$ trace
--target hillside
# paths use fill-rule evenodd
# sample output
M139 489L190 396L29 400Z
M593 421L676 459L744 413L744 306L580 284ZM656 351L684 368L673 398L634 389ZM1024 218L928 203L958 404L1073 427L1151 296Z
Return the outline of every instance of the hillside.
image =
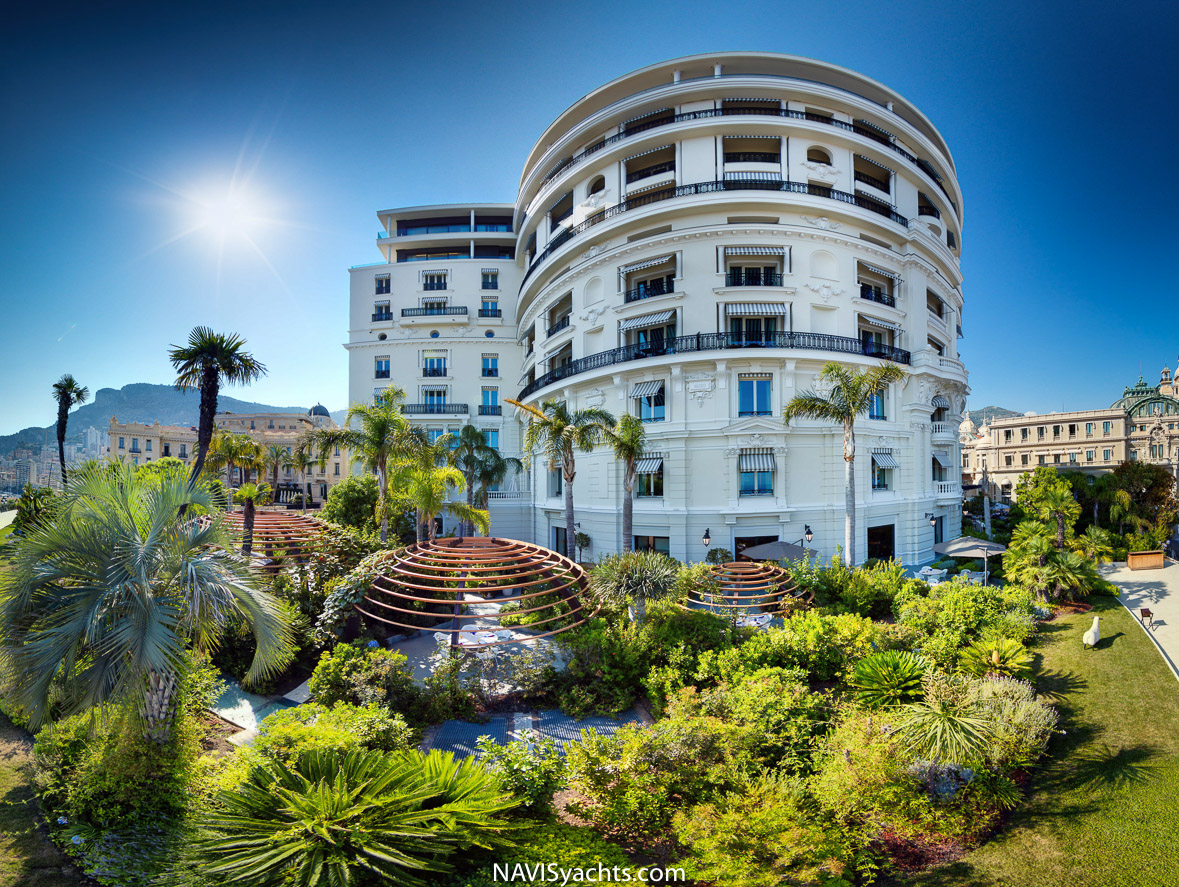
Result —
M969 407L971 418L979 427L997 419L1020 416L1024 413L997 406L987 406L979 408Z
M142 383L131 383L119 389L100 388L90 401L70 413L68 441L79 440L82 431L90 426L106 430L112 414L122 422L159 422L165 425L191 426L197 423L199 416L199 392L182 392L169 385ZM31 444L38 445L55 441L55 430L53 424L43 427L29 427L12 434L0 436L0 454L9 453L14 447ZM218 399L218 411L302 413L308 410L311 405L281 407L242 400L222 393ZM53 404L47 402L47 414L53 415Z

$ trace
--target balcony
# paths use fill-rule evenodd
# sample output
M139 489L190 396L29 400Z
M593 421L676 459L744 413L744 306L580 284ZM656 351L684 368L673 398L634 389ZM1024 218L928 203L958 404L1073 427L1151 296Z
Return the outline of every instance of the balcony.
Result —
M931 433L934 438L956 438L957 434L957 430L952 423L946 422L931 422ZM1007 441L1008 445L1014 442Z
M725 163L760 163L779 164L781 161L781 155L777 152L725 152L723 156Z
M843 192L827 186L801 182L777 180L715 180L706 182L663 188L642 193L606 208L578 225L565 229L551 239L546 248L538 253L523 276L525 282L536 268L565 243L594 226L623 213L669 199L728 191L771 191L803 194L851 204L886 217L907 230L909 220L883 201L862 194Z
M482 377L487 378L495 378L499 377L498 368L486 368L486 367L482 369Z
M393 315L391 311L379 311L374 313L370 316L373 322L384 322L393 320Z
M374 375L374 379L390 379L391 371L387 369L376 369Z
M440 367L425 367L422 371L422 376L429 378L439 378L447 376L447 369L445 365Z
M503 314L502 309L486 309L482 308L478 310L478 317L483 318L502 318Z
M772 488L770 489L754 489L748 490L744 489L740 490L739 495L741 497L768 496L772 496L773 492Z
M935 481L935 490L938 498L956 498L960 499L962 495L961 481Z
M876 302L891 307L896 307L896 298L879 287L866 284L860 284L860 298Z
M528 384L520 393L519 399L524 399L541 388L572 376L621 363L669 355L752 348L781 348L835 352L883 358L901 364L909 364L911 360L910 352L896 347L873 342L863 342L859 339L824 334L797 332L775 332L765 334L760 337L736 336L730 333L698 333L664 340L657 344L649 343L633 344L575 359L544 374Z
M135 454L141 454L143 451L139 448L135 446L132 446L129 451L130 453Z
M861 171L855 171L853 177L855 181L869 186L886 193L890 193L890 186L888 182Z
M502 415L502 405L488 405L484 404L479 406L478 413L481 416L498 416Z
M674 291L674 280L669 277L646 282L633 289L627 290L624 294L624 303L631 303L655 296L668 294Z
M401 309L401 317L407 317L459 316L465 316L469 313L467 307L463 306L432 306L428 307L408 308Z
M414 404L404 404L401 411L408 415L424 414L429 415L461 415L469 413L468 405L464 403L418 403Z
M626 183L630 184L636 181L675 171L675 161L666 161L626 173Z
M503 501L524 501L531 499L531 492L528 490L493 490L487 492L488 502Z
M447 290L448 286L446 278L439 280L428 280L424 281L422 289L426 291L443 291Z
M566 315L549 327L547 328L546 335L550 337L567 328L570 324L571 315Z
M919 205L918 210L918 216L927 216L939 219L941 218L941 213L936 207L929 205Z
M731 271L726 274L725 287L777 287L782 286L782 275L778 272Z

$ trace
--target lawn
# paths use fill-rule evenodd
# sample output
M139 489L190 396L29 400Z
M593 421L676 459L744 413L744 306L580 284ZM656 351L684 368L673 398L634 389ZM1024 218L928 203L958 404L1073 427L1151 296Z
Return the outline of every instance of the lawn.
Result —
M44 828L37 825L39 813L29 781L28 767L31 745L26 734L14 727L6 717L0 714L0 887L78 887L91 882L76 873L65 856L48 840Z
M1072 615L1046 625L1036 645L1039 689L1055 696L1066 733L1053 738L1046 763L1034 776L1028 803L1015 814L999 836L960 862L906 881L928 887L1175 887L1179 882L1179 684L1133 618L1114 599L1092 598L1104 636L1097 650L1083 650L1081 636L1093 621L1090 615Z

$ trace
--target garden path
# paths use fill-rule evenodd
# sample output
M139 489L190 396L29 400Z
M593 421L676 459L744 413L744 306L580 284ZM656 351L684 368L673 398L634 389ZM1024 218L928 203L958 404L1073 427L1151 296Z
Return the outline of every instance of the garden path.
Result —
M16 516L17 511L13 509L7 510L9 511L0 512L0 530L12 523Z
M480 736L489 736L501 745L513 741L524 740L527 730L543 738L551 738L563 746L580 738L581 731L592 728L601 735L611 736L624 724L649 724L649 717L638 708L633 708L616 718L595 716L578 721L558 710L546 710L535 712L519 712L490 717L485 724L456 720L446 721L428 733L421 746L423 750L433 749L453 752L458 758L476 754L476 742Z
M1146 607L1154 613L1153 628L1143 627L1154 642L1174 674L1179 679L1179 563L1168 561L1163 569L1131 571L1122 563L1103 566L1101 571L1104 578L1118 585L1121 591L1120 600L1136 619L1140 616L1140 609Z

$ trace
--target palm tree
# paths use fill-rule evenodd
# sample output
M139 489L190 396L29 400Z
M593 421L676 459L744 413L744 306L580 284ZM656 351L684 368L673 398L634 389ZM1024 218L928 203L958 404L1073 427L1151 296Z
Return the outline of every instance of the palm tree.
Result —
M241 553L248 558L252 552L253 533L257 506L266 504L270 499L272 488L266 484L257 485L252 483L245 483L234 492L234 501L241 503L244 508Z
M1039 515L1042 520L1056 520L1056 549L1064 549L1068 527L1068 518L1075 513L1079 515L1080 507L1070 489L1065 483L1047 488L1043 493L1039 505Z
M633 491L637 473L637 465L645 450L645 429L641 420L629 414L623 414L613 428L605 430L606 442L612 447L615 458L623 464L623 481L624 493L622 518L623 551L633 551Z
M576 551L573 497L573 485L576 474L575 452L579 451L589 453L603 437L607 429L615 424L615 417L607 411L597 408L586 408L569 411L565 402L552 400L543 402L540 409L508 398L507 402L525 411L530 417L525 434L524 449L529 455L541 454L546 458L550 468L560 467L564 488L566 535L566 556L574 560Z
M176 386L181 392L196 388L200 393L200 406L196 457L193 463L189 484L194 487L203 468L212 438L219 390L222 385L247 384L266 374L266 367L244 350L245 340L237 334L216 334L209 327L198 326L192 330L185 346L172 346L169 358L177 372Z
M1114 552L1112 536L1108 530L1092 525L1077 538L1075 545L1078 552L1096 564L1112 562Z
M856 418L867 411L875 398L891 384L902 382L908 374L898 365L890 363L860 371L832 362L823 367L819 376L820 381L831 386L828 394L824 395L809 391L795 397L786 405L783 418L788 425L794 419L802 418L843 423L843 456L845 463L845 557L848 564L855 564L855 514L856 502L854 480L855 439L854 428Z
M234 480L234 469L250 459L254 443L247 435L218 430L213 437L206 461L207 467L212 471L218 472L223 469L226 471L226 488L232 492Z
M473 425L468 424L462 427L453 442L452 455L455 466L462 472L466 483L467 505L470 509L487 509L487 488L503 480L509 470L522 471L524 465L518 458L502 456L497 449L488 445L484 433ZM474 529L472 524L465 524L464 534L472 534Z
M489 529L488 512L474 508L469 502L453 501L452 492L463 492L467 482L462 472L450 463L454 457L451 445L454 436L445 433L430 443L425 431L415 427L409 438L408 453L398 458L393 473L393 486L416 512L416 539L421 542L424 536L432 542L436 537L435 517L448 511L463 523L485 534Z
M63 489L67 482L67 473L64 452L64 444L67 431L68 417L69 410L74 406L84 403L89 395L88 388L79 385L71 374L65 374L52 386L53 396L58 405L56 432L61 473L61 481Z
M262 451L261 458L264 465L272 472L272 481L271 486L272 490L277 491L279 470L287 464L287 460L290 454L285 446L275 444L271 444Z
M302 513L306 515L308 494L307 474L315 463L312 454L313 444L302 435L297 441L290 453L286 454L283 464L283 468L289 468L298 472L300 477L300 500Z
M308 432L307 437L319 452L319 465L324 465L329 454L335 447L343 447L350 451L352 460L362 462L368 470L376 471L378 481L378 510L382 544L388 541L388 494L390 461L413 452L412 428L400 409L406 395L404 390L398 386L389 386L371 403L353 404L348 411L343 428L324 428Z
M266 467L263 448L259 443L247 434L240 434L241 442L241 448L238 455L238 466L242 472L242 484L252 482L252 476L255 472L260 476Z
M0 586L0 645L5 652L1 677L7 693L38 728L47 719L51 684L60 678L66 682L72 710L83 710L107 703L132 703L142 716L146 735L163 742L168 738L176 711L178 679L185 667L186 647L211 648L231 620L243 618L252 630L258 647L245 681L252 683L271 674L289 655L292 635L277 602L257 586L245 561L232 550L232 541L217 514L208 483L190 487L183 473L163 472L147 480L138 477L135 467L121 463L93 472L74 472L57 508L15 545L12 566ZM184 517L182 507L207 514Z

